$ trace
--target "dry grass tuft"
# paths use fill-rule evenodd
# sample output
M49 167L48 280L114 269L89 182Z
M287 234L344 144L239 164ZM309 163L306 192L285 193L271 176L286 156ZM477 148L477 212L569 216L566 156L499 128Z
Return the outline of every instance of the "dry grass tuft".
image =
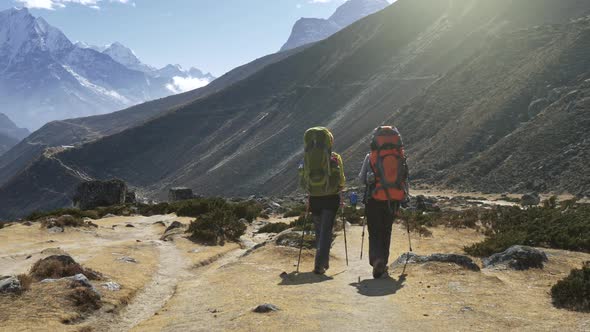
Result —
M73 260L70 256L64 255L54 255L38 261L34 264L29 273L31 277L38 281L49 278L56 279L72 276L79 274L84 274L89 280L101 280L101 274L90 269L85 269L79 264Z
M89 288L85 287L75 287L72 291L68 296L68 298L72 303L76 307L82 312L87 312L96 310L100 309L102 305L100 296L96 292Z
M33 278L30 276L26 274L21 274L17 276L17 278L21 285L22 291L27 291L31 289L31 286L33 282Z

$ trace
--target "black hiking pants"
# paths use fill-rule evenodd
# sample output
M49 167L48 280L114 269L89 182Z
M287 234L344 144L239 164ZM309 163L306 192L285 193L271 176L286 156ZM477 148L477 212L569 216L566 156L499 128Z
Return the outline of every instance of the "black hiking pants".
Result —
M390 247L392 231L392 227L395 216L399 208L399 202L391 202L391 209L387 201L377 201L373 199L369 199L366 206L366 211L367 223L369 234L369 261L371 266L373 266L377 260L382 260L385 265L387 266L389 258Z
M312 213L312 218L315 228L316 250L315 263L315 267L329 269L329 256L333 238L333 228L340 202L340 195L331 195L333 196L310 197L310 206Z

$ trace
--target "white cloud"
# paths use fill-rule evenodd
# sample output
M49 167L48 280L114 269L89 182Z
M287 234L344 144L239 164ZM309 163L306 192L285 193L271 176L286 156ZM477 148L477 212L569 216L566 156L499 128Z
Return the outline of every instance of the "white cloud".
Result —
M25 7L30 8L44 9L53 10L57 8L63 8L70 4L77 4L89 7L93 9L100 9L99 4L101 2L105 2L105 1L117 3L128 4L135 6L135 2L130 2L130 0L16 0L20 3Z
M180 93L189 91L206 86L210 83L209 80L200 78L188 77L186 78L177 76L173 78L172 83L166 85L167 89L175 93Z

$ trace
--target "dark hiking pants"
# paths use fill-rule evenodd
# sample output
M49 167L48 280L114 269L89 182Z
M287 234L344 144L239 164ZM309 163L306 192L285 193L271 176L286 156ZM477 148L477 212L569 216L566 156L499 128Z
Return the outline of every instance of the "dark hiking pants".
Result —
M382 260L384 264L388 265L393 222L400 204L396 202L391 202L391 208L389 207L388 202L378 201L369 198L366 207L367 224L369 233L369 260L372 267L377 260Z
M329 266L329 257L332 241L333 228L340 202L339 195L334 196L318 197L311 197L310 201L313 221L315 229L316 248L315 267L322 267L327 269Z

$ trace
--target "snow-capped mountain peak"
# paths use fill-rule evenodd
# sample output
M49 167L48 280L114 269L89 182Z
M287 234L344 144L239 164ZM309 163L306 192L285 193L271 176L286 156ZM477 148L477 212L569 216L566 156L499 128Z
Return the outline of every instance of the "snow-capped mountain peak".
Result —
M108 55L114 60L128 68L144 72L150 72L155 69L151 67L142 63L131 49L118 42L114 42L105 49L103 53Z
M119 43L114 43L102 50L98 47L79 42L74 45L60 30L54 27L41 17L35 18L25 9L12 9L0 11L0 83L0 98L1 110L20 126L35 129L50 121L105 113L114 111L146 101L159 98L205 85L214 79L211 75L192 77L202 72L195 69L186 71L177 65L166 66L161 71L142 63L131 49Z

